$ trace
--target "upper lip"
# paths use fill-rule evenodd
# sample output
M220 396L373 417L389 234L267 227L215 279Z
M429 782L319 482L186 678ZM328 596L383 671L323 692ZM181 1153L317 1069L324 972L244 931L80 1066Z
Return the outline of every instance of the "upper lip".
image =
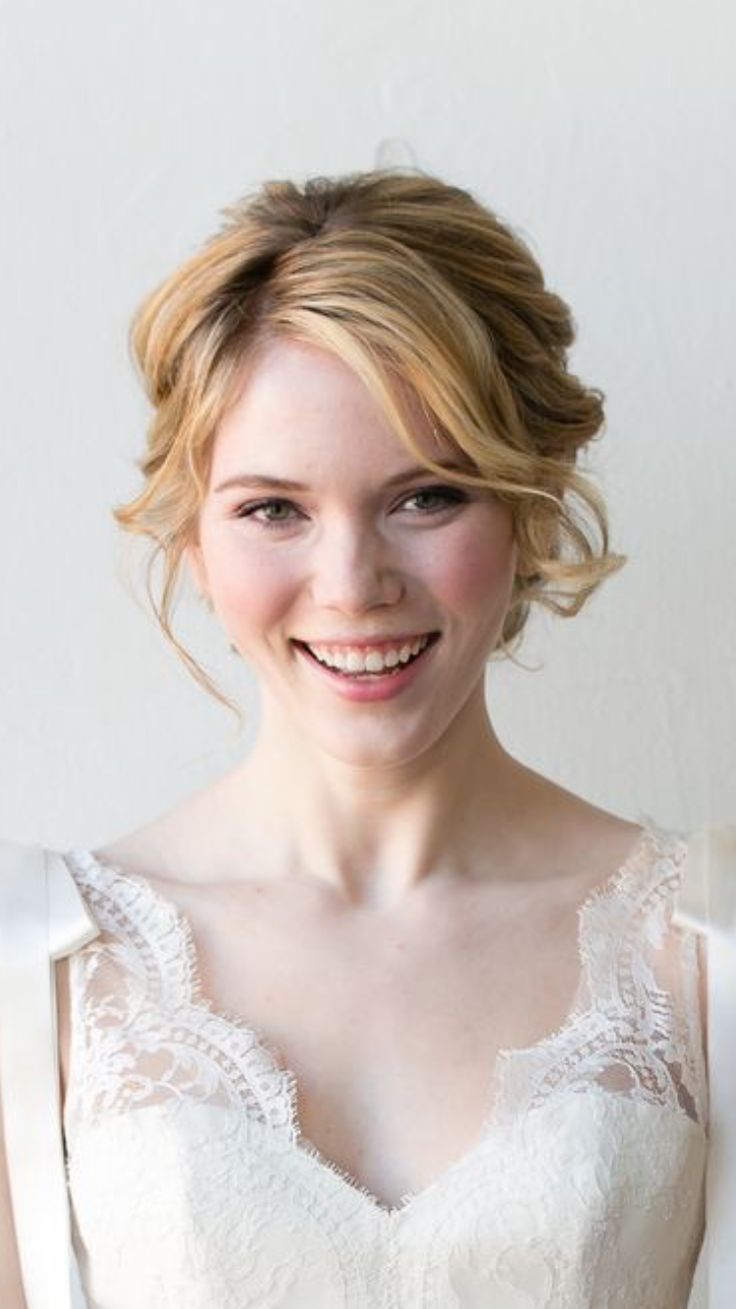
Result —
M420 632L414 631L410 633L392 636L358 637L323 638L306 641L302 638L293 638L305 644L318 646L363 648L372 647L378 647L384 645L399 645L406 642L415 640L423 636L440 635L436 631Z

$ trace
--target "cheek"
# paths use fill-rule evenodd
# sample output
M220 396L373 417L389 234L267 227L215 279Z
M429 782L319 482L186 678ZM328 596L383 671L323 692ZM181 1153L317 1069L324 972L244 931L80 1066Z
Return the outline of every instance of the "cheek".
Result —
M214 605L220 616L232 632L250 629L256 630L275 622L292 601L298 583L295 568L288 567L287 562L277 551L250 549L229 544L211 551L208 566Z
M505 605L513 582L517 550L510 530L499 528L480 532L471 528L458 532L452 541L446 540L444 549L432 559L432 588L449 610L464 612L475 608L486 614L494 604Z
M517 552L510 520L469 515L441 533L428 535L408 549L399 565L438 599L442 607L463 617L475 609L483 616L491 616L507 603L513 581ZM255 630L276 624L298 599L304 581L305 559L304 553L222 539L211 539L207 548L207 566L214 608L231 632Z

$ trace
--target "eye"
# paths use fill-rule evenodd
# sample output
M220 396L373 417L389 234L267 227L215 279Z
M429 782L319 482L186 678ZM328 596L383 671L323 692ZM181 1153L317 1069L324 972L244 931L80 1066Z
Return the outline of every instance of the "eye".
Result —
M468 498L465 492L455 487L441 485L420 488L410 494L406 499L415 500L428 497L440 500L440 510L450 505L465 502ZM433 513L440 512L436 509L423 512Z
M261 526L268 528L278 528L290 521L289 517L267 518L262 519L255 517L257 513L275 506L294 508L290 501L278 498L270 498L254 503L241 506L236 510L235 518L252 518Z
M290 500L272 497L255 502L242 505L235 511L234 517L241 519L252 519L261 527L268 529L279 529L290 524L293 518L291 513L274 516L259 517L260 513L265 513L275 507L292 511L297 509ZM427 499L439 501L438 507L420 510L412 516L427 516L438 513L449 506L467 501L468 495L458 488L444 485L419 488L403 498L402 504L411 500L417 501Z

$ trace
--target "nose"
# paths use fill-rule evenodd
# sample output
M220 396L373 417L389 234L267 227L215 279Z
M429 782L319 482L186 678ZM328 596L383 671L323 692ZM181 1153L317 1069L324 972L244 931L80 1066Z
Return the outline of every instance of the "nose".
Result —
M394 548L374 529L367 525L358 525L353 521L337 524L323 532L312 557L311 584L313 601L321 608L334 608L346 613L359 612L377 605L396 604L404 595L405 585L401 564Z

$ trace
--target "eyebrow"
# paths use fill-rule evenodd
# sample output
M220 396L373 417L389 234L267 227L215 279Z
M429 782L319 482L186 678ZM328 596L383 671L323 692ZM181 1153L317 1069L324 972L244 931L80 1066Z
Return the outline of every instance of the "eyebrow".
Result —
M267 487L300 492L311 490L307 485L292 480L259 474L241 473L224 480L215 487L215 492L220 492L235 486ZM431 470L421 465L417 465L389 478L382 484L382 489L388 489L402 484L422 475L433 475ZM472 470L454 460L438 460L438 466L449 471L468 472Z

